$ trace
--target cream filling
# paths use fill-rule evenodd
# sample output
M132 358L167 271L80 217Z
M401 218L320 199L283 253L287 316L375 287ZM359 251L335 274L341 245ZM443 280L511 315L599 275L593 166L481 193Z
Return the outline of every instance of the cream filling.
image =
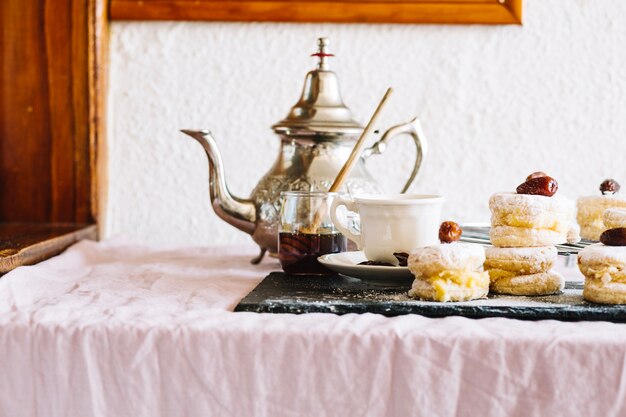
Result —
M598 229L605 229L603 218L603 211L591 213L578 213L577 218L577 222L583 227Z
M494 282L503 278L507 278L514 277L518 275L517 273L497 268L492 268L487 270L491 282Z
M504 213L502 213L495 218L503 224L514 227L530 228L537 229L544 229L554 231L558 233L566 233L570 229L570 225L568 221L563 221L561 217L566 218L566 216L552 213L548 213L534 216L525 215L522 210L518 211L515 210Z
M585 270L585 275L587 279L591 279L600 280L603 284L607 284L611 282L615 282L626 283L626 272L620 268L613 266L605 266L596 269L588 267Z
M452 270L445 270L433 276L422 278L430 284L431 284L435 291L435 300L443 302L451 300L450 288L459 287L463 289L471 289L476 288L481 289L488 288L489 284L489 273L482 271Z
M526 275L545 272L551 269L554 263L553 260L530 261L524 262L523 260L515 261L507 261L496 259L487 259L484 264L484 268L488 271L492 282L498 279L512 277L522 275Z

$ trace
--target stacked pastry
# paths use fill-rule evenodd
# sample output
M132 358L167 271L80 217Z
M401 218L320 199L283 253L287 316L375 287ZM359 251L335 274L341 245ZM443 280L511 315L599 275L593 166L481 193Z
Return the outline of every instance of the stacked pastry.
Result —
M489 205L492 215L490 237L493 245L500 247L524 247L549 246L577 240L578 236L575 232L570 236L573 231L574 206L571 201L557 196L534 195L519 193L496 193L490 197Z
M560 292L564 285L564 278L552 269L557 257L557 251L554 245L578 240L577 234L572 228L574 209L573 204L567 200L554 196L558 188L558 183L552 178L543 173L539 172L530 175L523 184L517 187L516 193L497 193L490 198L489 205L492 214L490 238L494 247L486 249L486 260L484 266L490 277L490 290L495 293L519 295L545 295Z
M514 247L510 248L490 247L485 249L486 259L484 267L489 274L490 282L490 289L493 293L519 295L542 295L558 293L563 289L564 281L562 276L551 270L557 258L557 249L553 246L539 246L537 247Z
M485 254L482 246L455 242L460 238L462 231L458 224L451 222L443 222L440 228L439 233L441 244L415 249L408 258L408 267L415 277L409 296L425 300L444 302L449 301L466 301L486 297L489 290L489 275L483 271L483 264L485 260Z
M626 209L613 208L609 208L604 211L602 216L603 222L605 229L610 229L626 227Z
M620 227L612 228L605 231L600 235L600 243L588 246L578 254L578 267L585 277L583 296L588 301L605 304L626 304L626 226L626 221Z
M615 195L620 190L620 186L614 179L607 179L601 183L600 188L602 195L596 196L588 196L579 198L577 202L577 220L580 227L580 234L582 238L589 240L598 241L602 232L608 228L603 219L604 212L611 208L626 209L626 200Z

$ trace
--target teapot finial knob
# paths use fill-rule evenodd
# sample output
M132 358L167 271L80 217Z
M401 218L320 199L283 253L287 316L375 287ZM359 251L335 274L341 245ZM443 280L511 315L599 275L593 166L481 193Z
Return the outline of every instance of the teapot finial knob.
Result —
M318 67L319 70L329 70L328 59L329 57L333 57L335 55L328 53L328 48L330 44L330 39L323 37L318 39L318 52L311 55L311 56L315 56L319 58Z

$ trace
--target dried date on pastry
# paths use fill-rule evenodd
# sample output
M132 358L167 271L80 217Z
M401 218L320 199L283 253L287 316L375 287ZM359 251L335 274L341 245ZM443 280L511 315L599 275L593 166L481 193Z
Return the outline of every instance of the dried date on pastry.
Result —
M545 173L541 171L536 171L527 176L526 181L530 180L530 179L542 177L546 177L549 176Z
M612 228L614 229L609 229L603 232L600 237L600 242L608 246L626 246L626 228Z
M621 187L619 183L613 179L606 179L601 183L599 188L603 195L611 195L617 193L620 189Z
M456 222L450 221L446 221L441 224L439 230L439 239L441 243L451 243L459 240L462 234L462 229Z
M556 193L558 189L558 184L556 180L549 176L540 177L532 178L527 180L516 188L516 192L519 194L540 195L550 197Z

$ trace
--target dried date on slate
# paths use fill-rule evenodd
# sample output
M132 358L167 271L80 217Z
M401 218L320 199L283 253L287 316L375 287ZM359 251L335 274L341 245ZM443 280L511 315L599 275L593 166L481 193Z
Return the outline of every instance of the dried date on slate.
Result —
M532 178L527 180L516 188L516 192L519 194L536 195L551 197L557 192L558 188L558 184L556 180L549 176L540 177Z
M609 229L603 232L600 237L600 242L608 246L626 246L626 228L616 228L612 229Z
M462 229L456 222L450 221L446 221L441 223L438 236L441 243L451 243L459 240L462 234Z
M364 261L359 263L358 265L378 266L395 266L391 264L390 263L377 261L373 261L367 260L369 261Z
M599 188L603 195L609 195L617 193L620 189L621 187L619 183L613 179L606 179L601 183Z
M398 260L399 262L399 266L404 267L408 266L408 260L409 254L404 252L397 252L393 254Z
M398 259L400 268L401 267L406 267L408 264L408 260L409 254L404 252L397 252L392 255ZM367 260L369 261L364 261L359 263L358 265L382 266L395 266L391 264L386 262L375 261L371 261Z

